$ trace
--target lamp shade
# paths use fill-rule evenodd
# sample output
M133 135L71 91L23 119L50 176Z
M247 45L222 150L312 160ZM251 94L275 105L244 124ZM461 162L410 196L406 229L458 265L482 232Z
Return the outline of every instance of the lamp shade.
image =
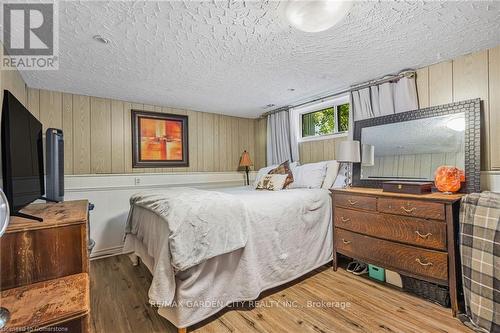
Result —
M242 154L240 159L239 166L241 167L245 167L253 165L252 161L251 161L249 153L245 150Z
M336 157L337 161L342 162L349 162L356 163L360 162L360 146L359 141L342 141L339 145L338 154L336 154Z
M369 144L362 144L362 149L361 147L362 152L361 157L362 157L361 164L364 166L374 166L375 163L374 158L374 146Z

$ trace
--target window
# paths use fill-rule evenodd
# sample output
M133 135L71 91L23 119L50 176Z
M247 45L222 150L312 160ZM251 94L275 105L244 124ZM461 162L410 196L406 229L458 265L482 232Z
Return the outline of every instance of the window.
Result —
M305 113L301 113L301 128L302 138L330 135L347 132L349 129L349 113L350 107L349 103L335 104L331 103L329 107Z

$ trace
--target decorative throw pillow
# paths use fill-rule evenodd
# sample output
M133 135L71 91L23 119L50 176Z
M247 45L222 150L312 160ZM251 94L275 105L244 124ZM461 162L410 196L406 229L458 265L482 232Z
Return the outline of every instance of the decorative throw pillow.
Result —
M273 165L269 166L259 169L255 179L254 182L254 187L255 189L257 185L262 178L270 172L268 171L270 171L278 166L279 165Z
M286 182L285 180L284 188L287 188L294 180L293 174L291 170L289 165L289 161L285 161L274 169L270 170L268 174L274 174L287 175Z
M273 165L269 166L259 169L254 181L253 186L255 188L260 180L266 175L273 169L279 166L277 165ZM297 167L300 164L297 162L292 162L290 165L290 168L292 171L293 174L293 169Z
M278 191L283 189L286 181L287 179L287 175L275 174L268 174L261 178L256 187L256 190L263 190Z

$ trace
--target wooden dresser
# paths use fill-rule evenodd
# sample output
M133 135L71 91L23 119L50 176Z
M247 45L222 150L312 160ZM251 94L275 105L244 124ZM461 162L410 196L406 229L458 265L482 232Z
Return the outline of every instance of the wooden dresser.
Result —
M415 195L384 192L380 189L352 188L346 189L332 190L334 209L334 267L336 271L337 253L392 270L404 275L435 283L449 287L452 311L456 315L459 305L457 290L461 289L459 273L460 267L457 242L459 206L462 194L447 195L440 193Z
M24 213L42 217L45 221L39 222L13 216L6 232L0 239L0 249L1 253L0 272L1 306L9 310L11 317L4 331L28 332L37 329L41 332L47 331L84 332L89 330L89 307L90 302L89 285L89 264L87 246L88 201L70 201L56 204L33 204L23 209Z

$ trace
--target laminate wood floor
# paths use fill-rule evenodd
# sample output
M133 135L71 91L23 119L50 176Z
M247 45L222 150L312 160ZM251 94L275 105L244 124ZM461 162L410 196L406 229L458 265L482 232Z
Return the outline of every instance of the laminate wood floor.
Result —
M197 325L189 328L187 332L317 332L406 332L472 332L451 315L451 310L361 277L356 277L342 269L334 273L330 266L324 266L289 284L263 293L256 304L247 303L224 310L220 313ZM91 332L96 333L123 333L127 332L140 333L151 332L176 333L176 328L149 306L147 295L152 276L144 265L133 266L127 256L116 256L91 262L91 287L92 309Z

